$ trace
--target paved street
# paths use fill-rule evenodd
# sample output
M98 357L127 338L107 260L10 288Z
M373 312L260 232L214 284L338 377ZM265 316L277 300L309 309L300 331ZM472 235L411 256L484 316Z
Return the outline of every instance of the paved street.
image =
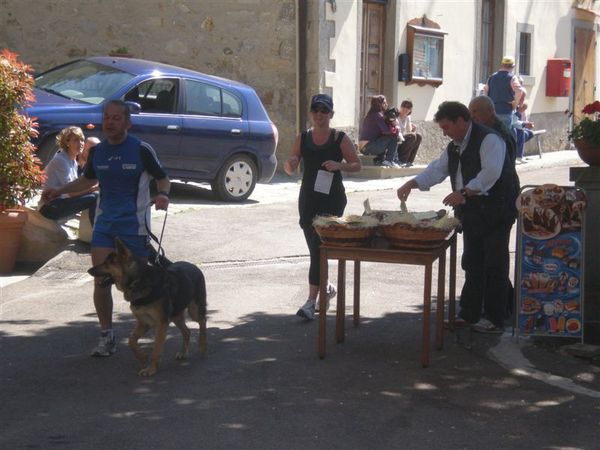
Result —
M117 353L107 360L87 357L99 334L91 298L92 280L85 272L89 266L89 247L76 243L31 276L0 288L1 385L0 448L152 449L372 449L405 448L414 449L595 448L600 420L600 368L555 351L554 347L516 341L508 333L503 336L481 336L466 330L447 334L443 351L432 351L430 368L423 369L419 363L423 270L419 267L363 263L360 326L354 328L348 319L344 344L334 343L334 307L328 313L327 358L317 358L317 322L306 323L293 315L305 299L308 264L307 251L297 220L298 183L280 176L271 185L259 185L251 200L242 205L216 203L206 188L179 184L174 187L163 243L169 258L199 264L207 277L209 310L208 355L203 359L194 346L187 363L174 360L180 337L171 326L159 373L153 378L138 378L139 365L125 344L134 321L120 293L115 293L115 327L120 343ZM349 202L346 213L360 213L366 197L375 209L398 209L395 190L404 180L346 180ZM580 163L575 152L557 152L518 167L522 185L550 182L569 186L568 167ZM439 209L449 183L424 192L413 191L407 206L415 210ZM160 232L165 213L153 213L153 231ZM349 264L348 291L352 292L352 270ZM331 263L330 276L335 278L337 266ZM459 269L457 283L460 289L463 279ZM352 307L350 295L347 302L348 313Z

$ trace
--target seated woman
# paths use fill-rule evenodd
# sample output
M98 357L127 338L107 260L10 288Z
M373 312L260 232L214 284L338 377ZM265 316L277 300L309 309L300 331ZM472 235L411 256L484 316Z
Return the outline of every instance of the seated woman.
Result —
M404 100L401 104L398 119L400 126L400 134L402 137L401 141L398 145L398 162L401 166L408 167L412 166L422 139L422 136L416 132L416 125L413 124L410 117L413 107L411 100Z
M366 155L376 155L374 162L379 163L385 167L396 167L395 159L397 150L398 136L394 134L386 122L384 114L388 107L385 96L381 95L376 95L371 98L371 105L369 110L364 118L361 126L359 140L369 141L361 151Z
M52 188L57 189L74 180L78 177L78 171L77 156L83 151L85 139L82 130L78 127L67 127L58 134L56 140L59 150L45 168L46 178L43 189ZM49 202L40 201L37 208L41 214L50 220L58 220L72 216L78 212L89 209L90 223L94 223L97 195L96 186L88 190L70 194L66 194Z

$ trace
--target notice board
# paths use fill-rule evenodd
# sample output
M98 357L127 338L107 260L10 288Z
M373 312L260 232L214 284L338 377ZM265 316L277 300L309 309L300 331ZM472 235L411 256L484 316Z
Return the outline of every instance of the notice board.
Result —
M585 222L584 217L587 204L585 193L581 188L545 184L540 186L525 186L517 200L519 215L517 231L516 287L517 303L517 334L532 335L583 338L583 291Z

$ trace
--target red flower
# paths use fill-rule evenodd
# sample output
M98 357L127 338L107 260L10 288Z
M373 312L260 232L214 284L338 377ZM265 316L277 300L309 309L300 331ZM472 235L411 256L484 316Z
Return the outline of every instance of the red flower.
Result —
M586 114L590 114L599 113L600 111L600 101L597 100L587 105L583 108L582 113Z

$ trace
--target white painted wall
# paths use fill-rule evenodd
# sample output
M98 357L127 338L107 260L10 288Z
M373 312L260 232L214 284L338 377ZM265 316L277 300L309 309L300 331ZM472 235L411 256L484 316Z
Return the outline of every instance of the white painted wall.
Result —
M414 84L407 85L403 82L395 81L397 89L396 100L399 104L403 99L410 98L414 106L412 115L414 120L431 120L440 103L447 100L455 100L465 103L469 101L472 96L474 81L474 59L475 55L473 38L475 30L475 1L471 0L438 1L430 0L404 0L398 3L396 20L398 48L395 54L407 52L407 23L412 19L422 17L424 13L430 19L439 24L442 30L448 33L445 37L444 46L444 65L443 82L439 87L421 86Z
M332 88L335 114L332 120L332 127L351 127L355 125L358 87L360 80L359 75L360 61L359 42L361 26L359 22L359 10L361 6L359 1L337 1L335 13L331 9L330 5L326 5L326 20L334 22L335 35L330 41L330 57L335 63L335 72L325 71L325 85Z
M507 0L507 22L505 42L505 54L518 55L517 28L518 23L532 24L534 28L534 34L532 38L532 72L534 80L533 84L528 83L524 84L528 92L527 99L529 113L540 113L564 111L569 108L569 97L549 97L545 96L546 86L546 67L548 58L571 58L571 19L573 12L570 1L544 0L527 1L519 0Z
M397 8L396 28L397 54L406 52L406 23L413 18L421 17L425 14L440 25L442 30L447 32L444 50L444 83L437 88L429 86L407 85L403 82L393 82L397 85L395 101L399 102L405 98L411 98L414 104L413 119L418 120L431 120L439 103L445 100L457 100L467 104L476 88L474 77L477 51L474 37L478 30L477 15L478 2L471 0L438 1L432 0L399 0ZM530 113L554 112L566 110L569 105L569 98L553 98L545 96L546 62L548 58L571 57L571 20L573 13L570 0L506 0L506 19L504 43L504 54L517 55L517 23L526 23L534 26L532 72L535 83L526 86L529 94Z

